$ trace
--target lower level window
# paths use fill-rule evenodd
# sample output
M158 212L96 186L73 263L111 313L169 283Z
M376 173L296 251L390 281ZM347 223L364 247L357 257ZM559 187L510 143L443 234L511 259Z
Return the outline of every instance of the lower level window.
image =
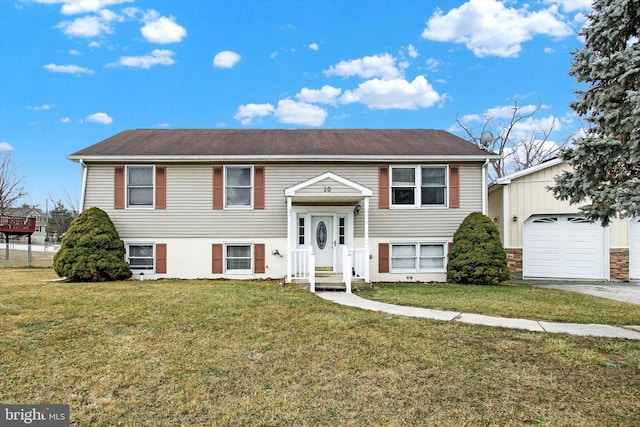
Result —
M127 260L132 270L139 271L154 271L154 244L128 244L128 253Z
M445 243L432 243L396 243L391 245L391 272L442 272L445 267Z
M251 244L226 244L225 254L226 270L228 272L243 272L250 273L252 270Z

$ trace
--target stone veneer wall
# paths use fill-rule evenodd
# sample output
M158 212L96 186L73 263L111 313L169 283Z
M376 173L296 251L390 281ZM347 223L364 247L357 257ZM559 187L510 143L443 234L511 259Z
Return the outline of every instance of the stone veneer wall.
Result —
M629 281L629 252L628 248L610 248L610 280L613 282L624 282Z
M511 273L511 279L522 279L523 275L522 254L522 249L518 248L506 248L507 260L508 267Z

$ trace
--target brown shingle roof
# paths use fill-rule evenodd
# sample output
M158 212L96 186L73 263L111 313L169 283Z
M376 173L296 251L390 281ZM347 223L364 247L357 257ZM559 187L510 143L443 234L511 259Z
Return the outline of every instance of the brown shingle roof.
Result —
M68 156L74 160L83 158L130 157L213 156L270 156L303 158L310 156L348 157L357 156L447 156L494 157L472 144L443 130L359 129L323 129L301 130L271 129L266 130L196 129L142 129L124 131L98 143Z

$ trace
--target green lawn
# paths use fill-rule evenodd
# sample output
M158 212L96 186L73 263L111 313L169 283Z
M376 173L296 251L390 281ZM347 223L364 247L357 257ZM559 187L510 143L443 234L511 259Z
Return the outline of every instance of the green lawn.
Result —
M72 425L119 426L265 426L298 425L305 426L542 425L564 426L635 425L640 417L640 342L625 340L566 336L401 317L335 305L302 290L266 282L198 281L138 281L92 284L72 284L42 281L56 277L50 269L6 269L0 269L0 403L70 403Z
M502 316L507 317L566 322L639 325L640 321L640 305L615 301L578 293L513 283L497 286L479 286L444 284L381 284L359 293L362 297L378 301L409 306Z

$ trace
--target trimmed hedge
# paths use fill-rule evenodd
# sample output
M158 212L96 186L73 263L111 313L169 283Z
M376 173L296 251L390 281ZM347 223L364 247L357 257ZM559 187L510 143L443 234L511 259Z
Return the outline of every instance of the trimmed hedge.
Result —
M130 265L125 260L125 247L115 227L106 212L98 208L94 207L81 213L71 224L63 240L60 248L54 257L54 270L61 277L66 277L68 281L77 282L97 282L123 280L131 277Z
M447 280L452 283L482 285L495 285L510 278L510 272L507 264L505 251L501 242L498 230L491 219L479 212L474 212L467 216L454 235L452 248L449 254L449 261L447 267Z

